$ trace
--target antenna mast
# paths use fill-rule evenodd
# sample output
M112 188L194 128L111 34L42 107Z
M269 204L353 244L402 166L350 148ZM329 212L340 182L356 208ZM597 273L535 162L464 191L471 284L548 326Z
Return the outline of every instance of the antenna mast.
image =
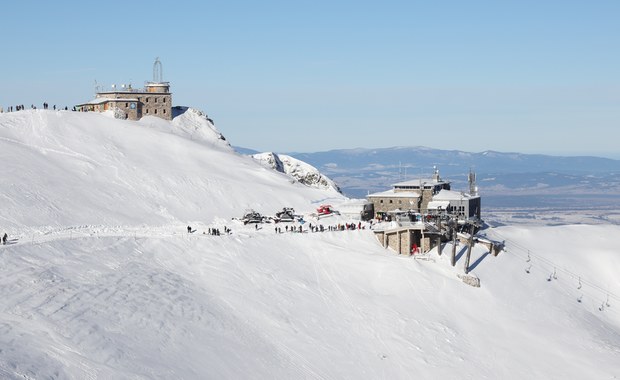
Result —
M153 82L158 83L164 82L163 81L163 70L162 65L159 59L159 57L157 57L154 63L153 68Z
M468 180L470 189L469 190L471 195L475 196L479 195L477 194L476 179L476 174L470 169L469 175L468 176Z

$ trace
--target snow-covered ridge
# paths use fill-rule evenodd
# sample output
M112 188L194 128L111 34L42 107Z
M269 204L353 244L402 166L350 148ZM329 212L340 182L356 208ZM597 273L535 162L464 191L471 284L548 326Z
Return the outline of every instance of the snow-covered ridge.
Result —
M158 128L162 131L168 132L189 138L189 139L208 143L214 147L224 148L225 150L232 151L233 149L230 144L219 130L215 126L213 122L204 112L194 108L188 107L177 106L172 108L173 118L170 122L154 116L147 116L142 118L139 122L152 127Z
M340 193L341 191L335 182L323 174L315 167L302 161L287 155L270 152L266 152L252 155L253 158L264 163L268 166L277 171L285 174L291 177L295 180L307 186L325 189L332 189Z
M267 215L287 207L293 207L300 212L314 210L313 202L332 197L343 199L343 195L328 189L319 189L293 184L280 174L267 170L253 159L235 153L226 140L202 112L190 109L181 109L171 122L151 116L137 121L119 120L107 114L44 110L30 110L0 114L0 154L4 174L0 179L0 193L4 199L2 210L4 228L10 228L9 232L44 226L165 224L198 220L202 221L239 216L249 207ZM252 192L245 187L247 183L252 183ZM275 192L280 193L277 199L270 196Z

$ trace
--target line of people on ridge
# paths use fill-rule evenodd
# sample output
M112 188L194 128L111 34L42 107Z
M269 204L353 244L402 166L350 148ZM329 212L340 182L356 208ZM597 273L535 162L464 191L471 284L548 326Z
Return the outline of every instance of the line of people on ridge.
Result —
M350 223L331 225L326 227L323 225L314 225L309 222L308 229L304 230L302 225L296 226L292 226L286 225L284 229L285 232L300 233L309 231L313 233L331 231L359 230L363 230L367 227L360 222L356 223ZM202 235L221 236L221 232L219 228L208 228L208 230L202 233L204 234ZM274 228L276 234L284 233L281 226L276 225ZM232 230L226 226L223 226L224 234L231 234ZM187 233L189 234L195 232L191 226L187 226ZM254 226L258 230L259 228L258 223ZM372 223L369 227L372 228Z
M361 221L356 224L354 223L349 223L325 226L321 225L313 225L311 222L308 227L308 231L313 232L311 233L330 231L328 232L335 231L356 230L361 230L366 228ZM301 225L297 227L291 226L285 226L285 232L304 232L304 231ZM279 226L275 226L275 233L282 233L282 228Z
M26 107L22 104L23 105L8 106L6 112L14 112L21 111L26 109ZM56 105L53 105L52 108L54 110L60 110L64 109L67 112L68 108L66 105L64 108L56 107ZM49 105L46 101L43 104L43 109L46 109L45 110L49 109ZM37 107L33 104L31 104L31 109L37 109ZM4 113L4 108L0 107L0 113ZM73 107L72 111L76 111L75 107Z

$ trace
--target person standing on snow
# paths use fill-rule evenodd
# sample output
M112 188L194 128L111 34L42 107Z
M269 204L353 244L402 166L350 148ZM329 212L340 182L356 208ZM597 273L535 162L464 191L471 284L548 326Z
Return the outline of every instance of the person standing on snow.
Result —
M416 243L413 243L412 248L412 254L420 253L419 252L419 251L418 247Z

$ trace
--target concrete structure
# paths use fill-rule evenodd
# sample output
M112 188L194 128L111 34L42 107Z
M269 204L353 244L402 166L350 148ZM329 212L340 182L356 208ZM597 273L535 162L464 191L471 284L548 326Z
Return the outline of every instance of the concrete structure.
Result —
M170 83L161 81L161 64L157 58L154 67L154 82L146 82L144 89L133 89L131 85L126 86L122 85L121 90L117 90L113 84L113 91L98 91L93 100L75 106L76 110L87 112L96 112L113 111L116 118L122 119L139 120L144 116L155 116L167 120L172 120L172 95L170 92Z
M422 254L428 252L438 244L438 239L441 235L439 230L433 225L425 223L418 223L386 230L375 230L374 234L384 248L392 248L397 254L409 255L413 254L412 249L415 245L418 249L418 253Z

